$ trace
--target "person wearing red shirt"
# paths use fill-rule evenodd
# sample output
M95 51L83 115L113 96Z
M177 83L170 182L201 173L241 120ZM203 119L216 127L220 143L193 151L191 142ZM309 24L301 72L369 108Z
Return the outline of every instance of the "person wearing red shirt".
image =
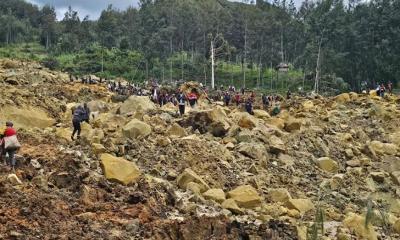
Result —
M2 135L1 146L1 152L0 157L1 159L5 158L6 154L8 154L8 159L5 159L5 164L7 165L11 165L12 169L14 169L16 164L15 154L17 150L16 148L5 149L5 138L10 137L18 135L17 134L16 130L13 127L13 123L11 122L6 122L6 129Z

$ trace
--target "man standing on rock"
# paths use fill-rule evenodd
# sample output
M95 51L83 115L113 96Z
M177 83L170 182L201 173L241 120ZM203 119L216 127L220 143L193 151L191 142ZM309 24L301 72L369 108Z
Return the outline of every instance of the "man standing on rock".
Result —
M180 91L177 97L178 104L180 116L183 116L185 112L185 108L186 98L185 93L184 95L182 91Z
M249 98L246 100L245 107L246 111L251 115L254 115L252 102L251 98Z
M90 113L90 111L86 103L84 103L84 106L78 106L73 112L73 117L72 121L73 125L73 132L71 136L71 139L74 140L74 136L76 132L78 140L80 138L81 128L81 122L85 121L88 123L89 123Z

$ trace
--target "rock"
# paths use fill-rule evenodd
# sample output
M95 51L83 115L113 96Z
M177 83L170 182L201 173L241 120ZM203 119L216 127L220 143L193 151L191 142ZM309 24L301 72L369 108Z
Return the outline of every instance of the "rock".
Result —
M344 181L344 174L335 174L330 180L329 182L331 190L335 190L339 189L342 185Z
M108 104L103 101L99 100L93 100L89 102L88 101L87 105L90 110L91 113L95 112L102 113L109 111L109 109Z
M193 182L199 184L201 192L204 192L208 190L209 188L208 184L190 168L187 168L178 176L177 181L178 186L183 189L186 189L187 185L189 182Z
M122 103L119 110L121 114L124 114L131 113L139 111L146 112L150 110L156 109L156 107L154 103L146 96L130 96L127 100Z
M38 160L36 159L32 159L30 162L32 166L36 169L40 169L42 167Z
M400 171L392 171L390 175L392 179L395 184L400 185Z
M223 203L221 202L225 201L225 194L223 190L221 189L210 189L203 193L203 198L213 200L219 203Z
M147 124L139 120L135 119L134 119L124 126L122 130L123 134L125 137L133 139L134 138L139 138L148 136L152 131L150 125Z
M8 182L9 182L13 185L22 185L22 181L18 178L16 174L9 174L7 177Z
M136 182L140 178L141 172L135 163L127 161L123 158L116 157L109 154L103 154L100 156L101 164L102 168L105 176L108 180L117 182L126 185Z
M261 205L261 197L259 196L257 191L252 186L248 185L242 185L227 193L228 197L234 199L238 205L239 206L245 208L253 208Z
M274 154L285 153L286 153L286 148L284 143L279 137L272 135L269 139L269 151Z
M226 209L232 212L232 213L239 214L243 214L243 210L239 207L234 199L228 199L226 200L221 204L222 208Z
M235 145L231 142L228 143L224 146L229 150L233 150L235 147Z
M314 109L314 103L310 100L306 100L308 101L304 101L302 104L302 107L304 111L308 111L312 109L313 107Z
M242 154L248 157L255 159L264 159L266 155L266 150L264 146L264 145L257 143L240 143L237 147L237 151Z
M396 219L398 220L393 224L393 229L395 233L400 234L400 219Z
M350 159L354 157L354 153L353 153L352 149L345 149L345 153L346 157Z
M291 199L291 196L287 189L283 188L277 188L275 189L271 189L268 191L268 195L271 200L271 201L276 202L280 202L284 203Z
M361 165L360 160L349 160L351 161L346 161L346 166L353 167L360 167Z
M187 135L187 134L184 128L183 128L179 125L176 123L175 123L168 129L167 134L168 136L173 137L183 137Z
M341 103L345 103L351 101L351 99L349 93L343 93L339 95L338 94L335 98L335 101Z
M254 132L250 131L252 130L246 129L241 130L237 135L236 138L237 142L251 142L254 137Z
M343 225L351 231L355 233L360 239L371 240L377 240L378 238L373 226L370 223L366 228L365 223L365 217L358 215L354 213L349 213L346 217L343 222Z
M359 95L358 94L354 92L350 92L349 95L350 95L350 99L353 101L358 99L359 97Z
M106 152L106 148L101 144L96 143L92 143L92 149L93 153L97 155L97 154L101 154Z
M247 113L242 114L240 118L239 117L238 125L243 128L252 129L256 127L257 126L257 122L255 118L246 112Z
M371 172L370 175L373 180L378 183L383 183L385 179L386 175L384 172Z
M338 163L337 162L333 160L328 157L322 157L317 160L317 163L318 167L325 171L332 173L336 173L339 169Z
M302 126L302 122L300 120L293 118L289 118L289 120L285 122L285 126L284 129L289 132L296 131L296 130L300 130L301 126Z
M255 109L254 111L253 109L254 115L256 118L267 119L271 117L269 113L266 111L259 109Z
M198 184L194 182L189 182L186 186L186 190L188 190L195 194L196 195L200 195L201 193L201 186Z
M309 211L314 209L314 205L310 199L290 199L284 204L290 209L294 209L298 210L301 214L303 214Z
M20 128L29 128L31 129L36 127L42 129L53 126L56 122L55 119L49 117L46 112L38 108L26 108L11 106L1 106L0 113L0 122L5 122L11 120L13 121L15 128L19 129Z
M264 121L268 124L276 127L281 130L284 129L285 125L285 121L284 120L280 118L279 118L274 117L270 118Z
M379 141L371 141L368 145L370 149L372 149L375 153L380 154L394 155L397 153L398 149L398 148L395 144L389 143L383 143Z
M169 145L171 144L171 140L167 137L158 137L157 140L157 145L164 147Z
M68 128L56 128L56 130L55 134L58 138L63 139L69 142L73 141L71 139L72 131Z

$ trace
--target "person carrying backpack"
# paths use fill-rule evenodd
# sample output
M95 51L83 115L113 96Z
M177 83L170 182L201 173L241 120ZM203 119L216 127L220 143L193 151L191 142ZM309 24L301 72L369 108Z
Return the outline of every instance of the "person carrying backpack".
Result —
M77 136L78 140L80 138L81 128L81 122L85 121L88 123L89 123L90 113L90 111L86 103L85 103L83 107L82 106L78 106L73 112L73 116L72 120L73 126L73 132L71 136L71 140L74 140L74 137L77 132Z
M21 146L18 140L16 131L13 127L13 123L8 121L7 123L6 121L6 127L5 131L1 134L1 148L0 146L1 151L0 158L4 160L5 164L11 166L14 171L15 169L16 163L15 154L20 148ZM8 159L7 157L8 154Z

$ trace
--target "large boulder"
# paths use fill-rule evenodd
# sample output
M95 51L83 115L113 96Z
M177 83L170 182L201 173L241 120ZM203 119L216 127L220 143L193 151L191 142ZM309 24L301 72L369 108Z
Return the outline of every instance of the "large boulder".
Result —
M392 179L395 184L400 185L400 171L392 171L390 175Z
M109 107L107 103L103 101L99 100L93 100L89 102L88 101L87 105L90 110L90 112L97 112L101 113L109 111Z
M243 212L243 211L238 205L234 199L228 199L226 200L221 204L222 208L226 209L232 212L233 213L238 214L242 214Z
M268 191L268 195L271 200L271 201L276 202L280 202L284 203L291 199L291 196L287 189L283 188L277 188L275 189L271 189Z
M349 93L343 93L339 95L338 94L335 98L335 101L341 103L345 103L351 101L351 97L350 97Z
M394 155L397 153L398 149L398 148L395 144L389 143L383 143L379 141L371 141L368 145L370 149L371 149L377 154L381 154Z
M343 222L343 225L351 231L355 233L359 239L372 240L377 240L378 238L373 226L369 223L366 227L365 221L365 217L358 215L354 213L349 213L346 217Z
M128 138L134 139L135 138L140 138L148 136L152 131L150 124L149 126L148 124L136 119L133 119L123 127L122 131L124 136Z
M270 118L264 121L268 124L274 126L279 129L283 130L285 126L285 122L284 120L280 118L279 118L274 117Z
M141 111L145 112L151 110L152 110L156 108L155 104L148 98L150 97L142 96L131 96L125 101L121 105L119 110L121 114L134 113L132 112Z
M141 173L139 169L135 163L128 161L123 158L116 157L112 155L108 154L103 154L100 156L101 164L102 168L105 176L108 180L117 182L126 185L136 182L140 177Z
M221 189L210 189L203 193L203 198L213 200L219 203L221 203L226 200L225 195L225 194L223 190Z
M261 200L262 200L257 191L252 186L248 185L242 185L229 192L228 193L228 197L234 199L236 203L237 203L239 207L248 208L253 208L257 207L261 205Z
M200 187L201 192L204 192L208 190L209 188L208 184L190 168L186 168L177 178L177 183L180 188L185 189L186 189L187 185L191 182L197 183Z
M37 127L42 129L53 126L56 122L54 118L49 117L47 113L41 109L35 108L25 108L10 106L0 107L0 122L12 121L17 129L20 128L33 128Z
M283 141L278 137L274 135L272 135L269 139L269 151L272 153L277 154L282 153L286 153L286 147Z
M310 100L306 100L308 101L304 101L302 104L302 107L304 111L308 111L314 108L314 103Z
M255 109L254 111L253 109L254 115L256 118L267 119L271 117L269 113L267 111L259 109Z
M255 128L258 124L258 119L246 112L233 112L230 116L237 125L243 128L251 129Z
M317 158L317 163L318 167L325 171L332 173L336 173L339 169L339 166L337 162L328 157L322 157L318 159Z
M117 115L109 112L107 113L102 113L97 116L96 117L93 122L93 126L98 128L111 130L115 130L125 125L126 121L126 118L120 115Z
M290 132L298 130L300 130L300 129L302 125L302 124L301 120L293 118L289 118L285 123L285 127L284 127L286 131Z
M294 209L298 211L303 214L309 211L314 209L314 205L310 199L289 199L286 203L285 205L290 209Z

